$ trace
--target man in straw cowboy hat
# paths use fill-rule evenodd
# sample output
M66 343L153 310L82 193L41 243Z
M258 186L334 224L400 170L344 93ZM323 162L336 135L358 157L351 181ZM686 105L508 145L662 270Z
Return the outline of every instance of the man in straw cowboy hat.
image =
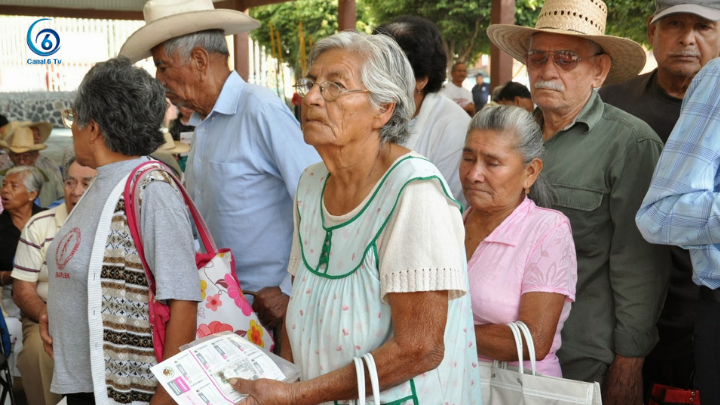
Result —
M0 140L5 140L9 143L13 133L17 128L24 127L30 128L33 134L33 139L35 144L45 144L51 133L53 128L52 124L48 122L16 121L11 121L2 132L2 136ZM58 182L62 183L62 175L59 169L59 165L47 156L39 155L33 166L41 170L47 175L53 175ZM0 171L11 168L18 163L13 163L11 154L2 154L0 157Z
M558 353L564 377L588 381L597 381L603 384L606 404L642 404L642 382L641 371L643 360L659 339L655 326L664 298L669 276L669 251L643 239L634 223L634 215L650 182L663 143L646 123L603 102L594 90L606 82L619 82L633 77L644 67L645 57L643 49L631 40L604 35L607 9L601 0L548 0L542 8L535 28L493 24L487 30L493 44L527 65L533 101L538 107L535 113L546 141L545 170L557 193L555 206L570 219L577 252L578 271L577 298L562 331L562 346Z
M647 19L648 41L653 46L653 55L658 65L656 69L622 83L602 87L599 92L604 101L640 118L653 128L662 140L666 142L680 115L682 100L692 80L702 67L720 54L720 0L655 0L655 13ZM671 247L673 267L670 287L658 325L660 339L657 345L646 359L643 370L646 398L654 382L677 387L690 388L691 375L694 369L693 352L693 330L697 314L699 295L699 286L692 282L692 264L689 252L678 246Z
M273 328L282 321L288 297L279 288L286 276L293 229L292 203L300 175L305 168L320 159L315 151L305 143L297 121L282 100L269 90L246 82L235 72L228 68L228 52L225 36L256 29L259 23L240 11L215 9L211 0L149 0L144 7L145 25L130 36L119 53L135 61L152 56L157 68L156 78L163 84L172 103L196 111L189 122L197 128L186 168L187 189L199 209L218 245L232 248L236 255L236 273L243 289L261 292L253 306L267 327ZM285 292L289 294L289 285L285 285Z
M41 167L37 164L40 160L39 151L44 149L48 146L42 143L35 143L32 130L26 126L19 126L7 135L5 139L0 142L0 147L7 149L9 156L10 164L0 170L0 180L10 168L17 166L34 166L39 169L43 177L44 183L39 195L39 205L42 207L48 207L55 201L63 197L63 184L62 179L57 176L51 171Z

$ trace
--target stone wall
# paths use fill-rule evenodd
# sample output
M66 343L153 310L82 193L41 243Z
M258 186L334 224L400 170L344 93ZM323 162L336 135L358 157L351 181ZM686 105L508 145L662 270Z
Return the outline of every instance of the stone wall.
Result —
M51 122L55 128L59 128L63 127L61 116L61 111L67 108L71 108L75 97L75 92L26 92L22 93L0 93L0 114L6 116L9 121L26 121L39 122L44 121Z

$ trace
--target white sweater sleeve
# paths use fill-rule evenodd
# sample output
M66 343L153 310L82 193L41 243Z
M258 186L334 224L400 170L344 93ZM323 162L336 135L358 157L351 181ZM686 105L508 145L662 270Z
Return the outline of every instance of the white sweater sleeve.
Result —
M381 296L384 302L386 293L393 293L448 290L450 300L462 296L467 290L467 271L464 244L464 229L459 209L446 199L437 181L413 181L406 186L390 219L377 244L380 266Z

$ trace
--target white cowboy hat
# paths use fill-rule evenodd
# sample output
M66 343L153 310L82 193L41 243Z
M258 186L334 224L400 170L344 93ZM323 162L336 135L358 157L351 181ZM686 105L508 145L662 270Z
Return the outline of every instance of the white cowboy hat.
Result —
M247 15L240 11L227 9L215 9L212 0L149 0L144 7L143 12L146 25L134 32L126 41L120 50L119 55L128 57L133 63L151 56L152 48L170 39L201 31L213 29L222 29L226 35L231 35L252 30L260 27L260 23Z
M604 35L607 16L607 7L602 0L547 0L541 10L535 28L512 25L499 24L491 25L487 30L488 37L499 48L520 62L525 63L525 57L533 34L540 32L573 36L588 39L600 45L604 53L610 56L612 65L604 84L623 82L636 76L645 66L646 54L642 47L637 43L626 38Z
M19 127L14 130L12 134L9 134L5 140L0 141L0 146L4 148L8 149L17 154L45 149L48 146L41 143L35 143L32 131L27 127Z
M177 141L173 140L172 135L168 132L164 132L164 137L165 143L158 148L155 152L156 153L158 152L170 154L179 154L187 152L190 150L190 145L184 142Z

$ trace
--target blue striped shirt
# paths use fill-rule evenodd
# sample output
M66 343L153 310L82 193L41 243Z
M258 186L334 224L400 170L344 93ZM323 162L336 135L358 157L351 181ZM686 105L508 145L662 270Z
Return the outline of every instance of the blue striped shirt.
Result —
M693 80L685 95L680 116L665 146L654 173L650 188L636 217L636 222L643 236L650 242L659 244L678 245L690 251L693 267L693 282L714 289L720 288L720 59L714 59L701 70Z

